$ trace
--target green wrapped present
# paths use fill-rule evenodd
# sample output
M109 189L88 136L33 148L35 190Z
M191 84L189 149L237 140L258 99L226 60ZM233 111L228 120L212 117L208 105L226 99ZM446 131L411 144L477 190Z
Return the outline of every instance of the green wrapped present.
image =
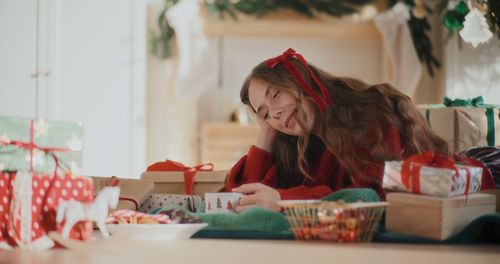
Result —
M458 99L452 100L446 97L443 104L425 105L418 105L419 112L424 116L434 132L450 143L451 151L458 152L472 147L483 146L495 146L500 145L500 106L484 104L483 98L481 96L471 99Z
M53 173L56 168L78 175L81 173L81 157L83 128L81 123L76 122L47 121L42 119L34 120L25 118L5 117L0 117L0 171L32 171L36 173Z

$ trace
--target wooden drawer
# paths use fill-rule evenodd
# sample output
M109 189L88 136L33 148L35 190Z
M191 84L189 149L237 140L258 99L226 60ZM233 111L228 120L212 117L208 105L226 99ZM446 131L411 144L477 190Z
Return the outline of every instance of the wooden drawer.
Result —
M244 125L237 123L206 123L202 126L201 139L201 163L212 162L217 170L225 170L229 169L243 156L247 153L251 145L255 144L260 129L257 124Z

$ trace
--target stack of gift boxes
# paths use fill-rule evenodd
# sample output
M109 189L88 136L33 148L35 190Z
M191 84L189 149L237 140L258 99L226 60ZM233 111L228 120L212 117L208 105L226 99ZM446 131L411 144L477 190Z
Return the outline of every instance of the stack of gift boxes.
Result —
M496 200L499 193L498 189L487 191L494 194L486 194L482 192L481 187L483 172L483 168L468 164L460 164L451 159L432 153L425 153L402 161L392 161L386 162L383 180L383 187L388 191L386 198L389 203L386 215L386 227L388 231L404 234L440 240L444 240L452 237L461 231L474 220L484 215L495 213ZM495 146L500 145L500 116L498 106L484 105L482 97L464 100L460 99L453 100L445 98L444 103L439 105L418 105L419 110L433 130L437 134L449 143L451 151L456 153L476 146Z
M93 188L92 181L88 178L80 176L82 141L82 125L74 122L56 122L7 117L0 117L0 248L8 248L15 246L40 249L53 247L54 243L47 235L51 231L61 231L63 223L56 223L56 211L59 204L62 200L73 200L83 202L91 202L93 198ZM85 240L90 237L92 230L92 224L84 221L76 225L70 233L70 238Z
M383 187L389 191L386 198L389 203L386 215L386 230L404 234L443 240L449 238L463 230L468 224L481 216L495 212L496 197L493 195L480 193L483 169L478 167L456 164L452 159L430 152L414 156L404 161L390 161L385 164Z

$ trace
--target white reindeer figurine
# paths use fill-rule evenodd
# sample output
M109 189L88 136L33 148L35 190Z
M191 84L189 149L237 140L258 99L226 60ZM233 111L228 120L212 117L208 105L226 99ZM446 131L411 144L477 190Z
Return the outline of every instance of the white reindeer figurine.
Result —
M118 206L120 189L117 185L112 187L104 187L97 195L93 203L83 203L72 200L68 201L62 201L58 206L56 220L59 224L65 219L65 224L62 231L62 236L65 238L69 238L70 231L75 224L80 221L87 220L95 222L101 233L104 239L108 239L109 235L105 223L108 213L108 208L114 209Z

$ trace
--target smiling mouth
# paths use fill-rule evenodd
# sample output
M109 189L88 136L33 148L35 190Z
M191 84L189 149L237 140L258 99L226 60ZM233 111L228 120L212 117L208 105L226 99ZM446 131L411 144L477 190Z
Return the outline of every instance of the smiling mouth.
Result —
M285 125L286 128L289 128L291 121L291 120L293 116L294 115L290 115L286 120Z

